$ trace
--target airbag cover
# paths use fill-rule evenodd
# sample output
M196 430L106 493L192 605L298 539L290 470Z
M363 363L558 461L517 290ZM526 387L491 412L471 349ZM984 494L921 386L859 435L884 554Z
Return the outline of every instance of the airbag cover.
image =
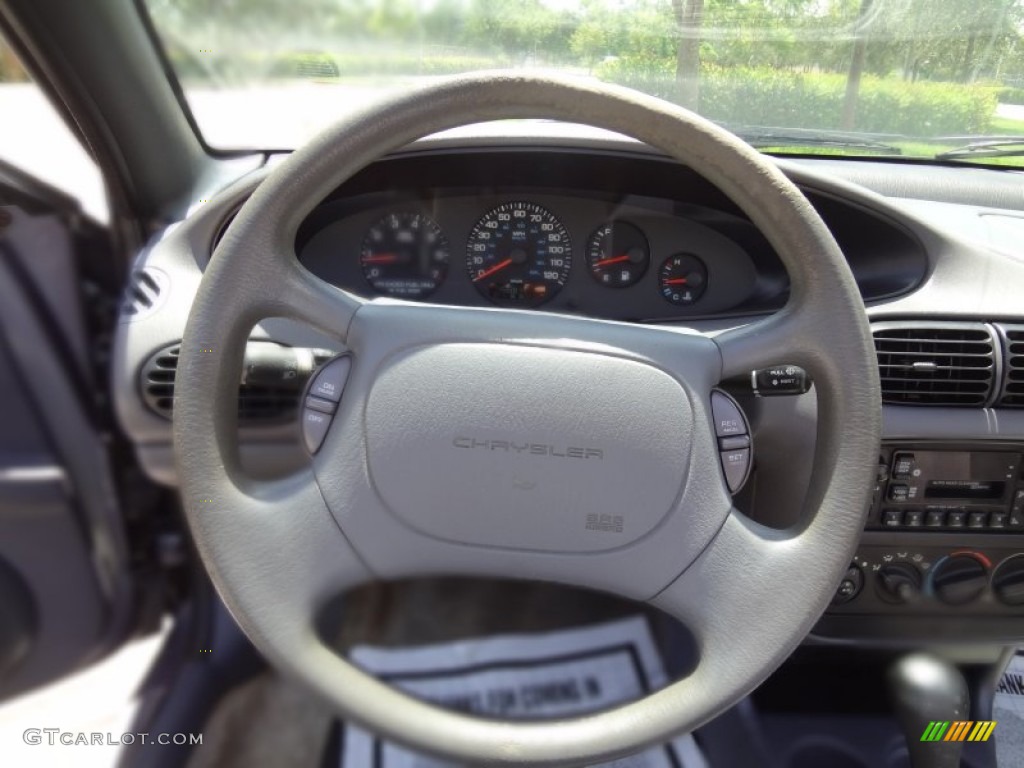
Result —
M688 468L693 411L680 382L654 366L599 351L568 351L515 343L431 345L399 354L382 365L367 401L365 420L370 478L385 504L402 522L422 533L450 542L534 551L593 552L621 547L650 533L677 504Z

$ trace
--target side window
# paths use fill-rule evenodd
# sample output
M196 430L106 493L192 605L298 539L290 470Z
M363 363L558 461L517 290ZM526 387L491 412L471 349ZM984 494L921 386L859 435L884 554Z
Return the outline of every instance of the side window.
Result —
M107 204L101 175L96 164L79 142L43 92L29 77L12 50L0 36L0 160L78 199L85 212L102 223L108 220Z

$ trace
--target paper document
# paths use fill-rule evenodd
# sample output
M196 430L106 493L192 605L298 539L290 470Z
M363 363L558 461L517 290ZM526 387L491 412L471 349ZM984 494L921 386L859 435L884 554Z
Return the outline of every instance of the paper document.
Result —
M604 709L641 696L664 686L668 680L645 618L635 617L576 629L536 634L494 636L426 646L393 649L363 646L353 649L351 657L356 664L386 681L417 696L454 709L479 715L512 719L544 719L568 717ZM451 768L457 764L417 754L381 740L360 728L345 725L342 730L340 768ZM708 768L694 740L688 735L639 754L601 765L617 768Z

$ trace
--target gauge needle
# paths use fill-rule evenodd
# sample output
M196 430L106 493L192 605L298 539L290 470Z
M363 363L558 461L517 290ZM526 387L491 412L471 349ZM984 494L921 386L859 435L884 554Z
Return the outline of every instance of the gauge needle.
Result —
M499 271L512 264L513 262L512 258L506 258L506 259L477 275L473 280L473 282L477 282Z
M604 259L595 262L593 266L598 268L630 260L629 254L623 254L621 255Z
M688 278L675 278L673 279L665 280L663 284L670 285L675 285L677 284L684 285L688 283Z
M363 258L362 261L365 264L381 263L382 264L397 262L398 255L394 253L383 253Z

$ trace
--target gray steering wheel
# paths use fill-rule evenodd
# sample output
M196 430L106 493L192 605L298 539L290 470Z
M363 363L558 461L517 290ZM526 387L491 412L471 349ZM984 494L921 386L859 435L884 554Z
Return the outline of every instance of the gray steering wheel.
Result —
M749 693L791 653L826 607L860 537L877 458L881 408L874 353L861 297L841 251L812 206L771 162L731 134L690 112L636 92L596 83L517 73L488 73L450 79L335 124L276 168L244 204L215 251L195 298L181 350L174 417L176 455L189 524L210 577L238 623L273 665L328 701L340 715L410 747L478 764L563 764L608 760L696 728ZM633 136L690 166L729 196L767 237L790 272L791 290L786 308L766 319L711 337L690 331L515 310L459 308L357 298L314 277L295 260L295 238L302 219L337 186L367 164L423 136L460 125L507 118L548 118L588 124ZM597 588L659 607L688 626L697 640L700 662L686 678L635 702L579 718L542 722L493 721L440 709L377 681L335 654L316 630L319 610L342 590L372 580L439 574L526 578ZM351 350L352 370L322 448L307 468L285 479L261 482L243 475L237 458L236 397L244 346L254 323L268 317L290 317L330 333ZM722 475L710 405L711 389L723 379L784 361L806 367L817 386L818 427L813 476L800 526L784 532L763 527L734 510ZM489 440L557 447L541 452L465 449ZM621 533L586 528L591 514L621 516Z

